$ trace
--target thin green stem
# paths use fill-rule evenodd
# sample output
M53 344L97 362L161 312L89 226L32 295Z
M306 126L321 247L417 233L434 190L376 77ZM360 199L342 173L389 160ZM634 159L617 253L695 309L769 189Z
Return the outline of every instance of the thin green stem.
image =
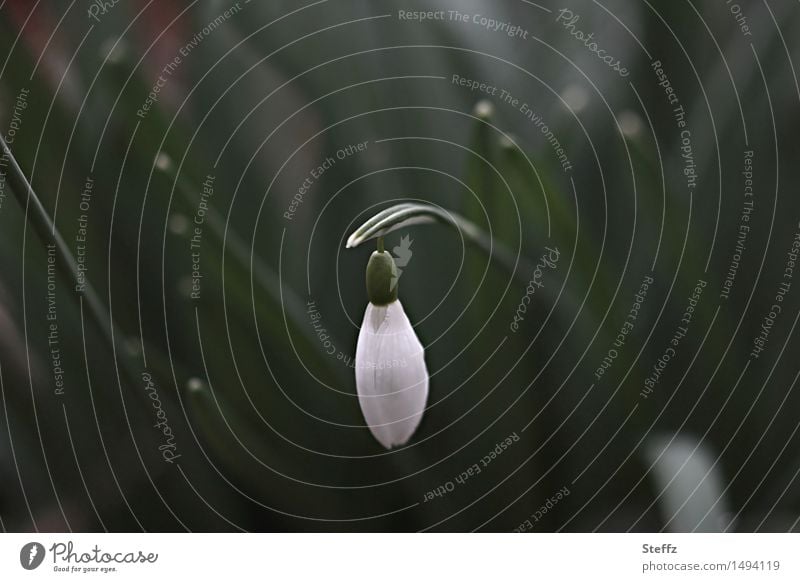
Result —
M384 237L378 237L377 242L377 249L379 253L384 253L385 251Z
M114 330L118 329L93 287L85 277L79 282L78 265L68 246L31 185L4 139L0 136L0 148L9 165L8 180L14 195L30 220L38 236L44 245L54 244L61 260L56 261L57 268L63 278L74 288L81 288L83 298L88 308L90 318L111 347L114 345ZM125 348L118 350L123 367L133 383L139 381L138 368ZM76 293L69 293L77 305L81 305L80 295Z

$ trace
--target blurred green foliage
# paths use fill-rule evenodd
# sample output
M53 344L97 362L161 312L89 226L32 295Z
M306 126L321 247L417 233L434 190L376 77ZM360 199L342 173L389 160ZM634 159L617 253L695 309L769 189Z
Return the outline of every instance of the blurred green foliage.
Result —
M93 26L83 10L17 2L0 9L1 127L8 127L15 97L22 87L31 92L12 150L74 253L81 214L87 214L86 273L119 329L112 346L87 319L83 298L62 279L55 285L66 393L54 395L48 339L46 242L36 238L24 208L8 194L0 208L0 379L0 517L7 530L447 530L513 530L563 486L573 492L535 526L537 530L660 530L672 514L657 495L665 485L638 446L652 434L689 433L717 458L737 529L788 529L800 509L796 423L798 395L788 391L797 366L789 355L750 367L746 381L736 384L783 260L776 248L787 246L797 218L798 98L789 59L800 62L794 31L800 22L797 6L747 4L759 26L757 60L718 6L698 7L612 2L609 9L632 28L645 48L666 67L691 121L702 186L690 200L683 187L678 133L645 53L589 1L575 3L587 26L614 40L632 70L629 84L612 79L528 4L508 1L495 8L553 44L514 44L477 30L401 25L392 18L362 20L391 12L397 3L329 2L307 8L281 1L248 4L183 56L150 110L138 115L167 63L229 5L119 4ZM366 298L362 273L371 249L344 250L345 237L374 213L405 200L421 200L463 214L520 258L514 271L445 228L413 227L387 237L388 249L410 232L415 253L401 281L401 298L425 346L432 376L429 409L409 448L387 453L372 439L358 410L351 360ZM717 311L715 294L727 269L740 211L741 159L745 147L757 151L758 205L735 295ZM453 74L490 80L533 104L568 151L576 170L565 174L546 139L517 111L501 102L475 116L479 96L449 82ZM641 401L638 390L673 332L697 278L708 279L708 292L677 365L660 384L657 400ZM628 345L603 381L591 380L648 272L656 281ZM164 442L143 382L125 376L120 360L153 377L180 454L179 463L166 463L158 447ZM515 333L508 329L544 247L558 248L561 259ZM424 496L460 474L514 432L521 438L474 479L432 502ZM308 191L291 220L284 216L308 173L343 147L367 141L367 151L335 162ZM199 243L200 296L192 298L192 239L201 202L207 203ZM336 352L328 354L305 313L308 300L316 303ZM586 104L570 111L558 94L570 85L586 96ZM775 349L791 335L788 314L773 338ZM79 204L88 177L94 182L88 213ZM639 124L626 134L617 124L623 112ZM576 59L588 77L557 56L556 48ZM740 117L729 73L744 109ZM703 34L701 15L717 36ZM772 14L790 47L777 36Z

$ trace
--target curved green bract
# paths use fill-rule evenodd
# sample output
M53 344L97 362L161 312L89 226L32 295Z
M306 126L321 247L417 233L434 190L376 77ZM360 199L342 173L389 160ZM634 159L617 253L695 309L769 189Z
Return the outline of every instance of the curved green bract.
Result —
M473 223L457 213L424 203L402 203L377 213L351 234L346 243L346 248L354 248L369 240L382 237L389 233L404 227L420 224L445 224L458 230L466 241L476 246L498 261L503 267L526 283L530 270L530 262L524 257L511 251Z
M365 242L388 234L403 227L420 224L442 223L455 227L460 230L470 239L480 235L486 236L472 223L455 213L431 205L418 203L402 203L394 206L378 213L353 232L346 242L346 248L354 248Z

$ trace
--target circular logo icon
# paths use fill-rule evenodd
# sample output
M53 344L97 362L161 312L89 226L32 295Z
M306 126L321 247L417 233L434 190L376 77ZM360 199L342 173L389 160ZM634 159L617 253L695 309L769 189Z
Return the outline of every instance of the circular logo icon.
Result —
M29 542L23 546L20 552L20 562L23 568L27 570L32 570L41 565L45 557L45 549L42 544L35 542Z

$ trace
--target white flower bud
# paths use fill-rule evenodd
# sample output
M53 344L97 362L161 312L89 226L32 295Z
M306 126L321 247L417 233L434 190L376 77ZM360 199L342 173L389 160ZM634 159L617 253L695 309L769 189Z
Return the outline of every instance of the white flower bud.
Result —
M377 440L386 448L405 444L414 433L419 424L425 409L428 395L429 377L424 358L424 349L398 299L386 305L368 304L358 339L356 354L356 384L360 407L370 430Z

